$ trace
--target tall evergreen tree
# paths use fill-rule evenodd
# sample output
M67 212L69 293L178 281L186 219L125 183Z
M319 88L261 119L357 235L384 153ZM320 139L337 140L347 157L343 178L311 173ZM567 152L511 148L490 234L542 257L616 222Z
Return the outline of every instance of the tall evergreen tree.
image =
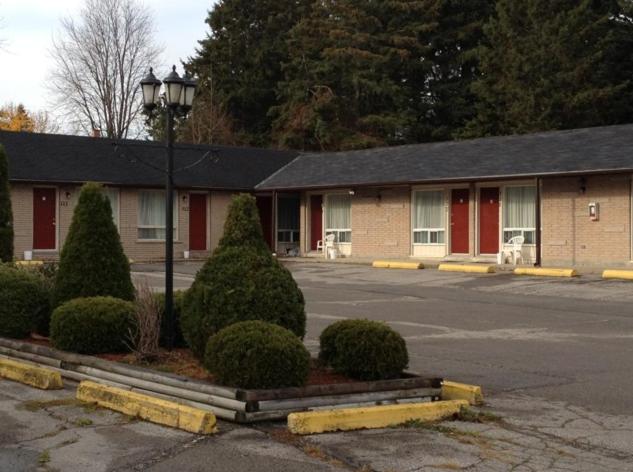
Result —
M310 16L300 21L290 34L289 41L290 61L284 66L285 80L280 83L278 90L281 104L270 112L275 116L274 131L277 142L283 147L330 150L360 148L407 142L414 117L407 92L406 67L419 72L418 62L422 49L419 38L426 25L428 14L423 1L390 0L379 2L369 2L361 0L321 0L314 3Z
M498 0L495 13L485 28L485 41L479 52L482 75L474 84L473 89L477 97L476 117L468 124L465 136L496 135L619 123L631 120L633 107L631 44L633 33L631 22L620 17L623 10L616 0Z
M0 262L9 262L13 260L13 239L14 241L12 210L8 178L8 162L4 147L0 144Z
M202 40L196 54L185 67L200 78L199 85L201 89L216 88L218 104L226 104L226 111L236 134L235 143L264 146L270 144L271 119L268 115L268 110L277 103L275 91L277 83L282 79L281 64L287 61L288 53L286 41L287 34L308 9L313 0L294 0L290 1L268 0L220 0L211 10L206 21L211 30L206 39Z
M72 299L81 297L110 296L127 300L134 300L134 288L131 280L129 262L123 251L118 231L113 221L111 208L108 198L103 194L99 185L94 183L87 183L82 188L65 243L61 252L58 273L55 279L54 296L56 305Z

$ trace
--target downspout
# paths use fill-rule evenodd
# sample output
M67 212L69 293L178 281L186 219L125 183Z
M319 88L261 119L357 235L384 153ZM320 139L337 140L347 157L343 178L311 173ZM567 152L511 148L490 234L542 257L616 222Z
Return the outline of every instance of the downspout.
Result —
M277 253L277 243L278 245L277 238L277 191L273 189L271 207L272 205L271 217L272 221L271 228L271 241L273 246L272 251L273 253Z
M536 237L536 260L534 265L540 267L541 265L541 245L542 241L541 226L541 182L542 184L541 178L537 178L536 185L536 219L535 223Z

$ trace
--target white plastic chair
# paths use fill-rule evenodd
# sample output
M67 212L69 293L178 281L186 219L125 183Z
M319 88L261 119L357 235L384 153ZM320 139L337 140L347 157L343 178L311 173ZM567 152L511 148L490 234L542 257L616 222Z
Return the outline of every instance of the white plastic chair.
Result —
M338 256L338 251L335 240L336 238L336 233L332 233L325 236L325 257L333 259Z
M316 246L316 252L323 252L324 248L324 241L322 240L318 240Z
M514 266L517 265L519 260L523 263L522 251L522 247L525 239L524 236L515 236L509 240L507 244L512 245L511 253Z

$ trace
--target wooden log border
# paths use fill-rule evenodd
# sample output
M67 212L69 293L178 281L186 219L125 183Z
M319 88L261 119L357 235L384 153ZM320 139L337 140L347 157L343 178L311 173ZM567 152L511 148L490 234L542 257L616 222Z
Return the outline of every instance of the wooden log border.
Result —
M401 379L308 386L299 388L288 388L261 390L238 389L211 384L169 373L161 373L137 366L127 365L90 356L69 353L27 342L0 338L0 355L44 365L60 372L62 376L76 381L90 380L195 406L210 409L220 418L240 423L285 419L289 413L323 408L360 406L418 401L432 401L440 398L442 378L423 378L409 372Z

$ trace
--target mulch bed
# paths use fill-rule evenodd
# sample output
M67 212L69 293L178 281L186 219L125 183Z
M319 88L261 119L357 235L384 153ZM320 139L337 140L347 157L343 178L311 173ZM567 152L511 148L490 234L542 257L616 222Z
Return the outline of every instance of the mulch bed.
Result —
M213 375L206 371L198 359L194 357L189 348L175 348L171 351L161 348L158 359L152 362L139 361L134 353L114 353L98 354L94 356L102 359L146 368L162 372L167 372L195 379L214 383ZM306 386L351 383L358 382L319 365L317 360L312 359L310 371ZM54 348L48 338L35 335L29 338L22 341Z

